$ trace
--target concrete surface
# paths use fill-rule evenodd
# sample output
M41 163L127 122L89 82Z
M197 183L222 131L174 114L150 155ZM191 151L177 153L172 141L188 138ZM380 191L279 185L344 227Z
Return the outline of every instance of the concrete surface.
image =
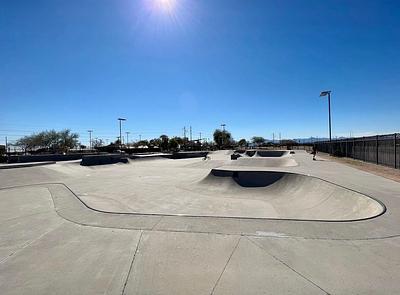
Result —
M73 162L59 163L47 166L0 170L0 294L396 294L400 286L400 183L389 180L330 161L311 161L311 155L298 151L292 156L298 165L281 167L231 165L230 151L210 153L211 160L194 159L138 161L132 160L126 165L119 164L85 167ZM269 210L281 211L291 207L294 212L311 199L320 197L319 190L323 191L323 198L317 207L333 200L331 204L311 214L315 217L330 208L338 214L347 208L350 215L365 212L362 206L349 206L347 202L353 198L369 202L375 207L374 199L384 204L388 211L376 217L358 221L340 220L283 220L276 217L258 218ZM269 177L278 171L282 177L266 183L263 177L256 181L257 187L250 187L234 177L215 186L203 183L213 168L230 172L256 171ZM204 214L197 216L185 216L188 212ZM291 199L279 202L285 196Z
M44 162L39 162L21 163L1 164L0 165L0 169L8 169L19 168L30 167L48 165L57 163L54 161L46 161Z

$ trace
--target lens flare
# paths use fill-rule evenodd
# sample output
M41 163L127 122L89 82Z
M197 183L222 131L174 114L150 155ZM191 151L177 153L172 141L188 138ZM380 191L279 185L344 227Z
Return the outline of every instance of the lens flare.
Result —
M129 9L126 9L126 15L136 31L136 38L138 38L138 30L143 33L146 38L157 36L163 37L168 35L172 35L184 33L193 28L193 26L198 24L198 13L199 11L195 0L137 0L133 1L128 1L125 3L130 3Z
M170 13L173 11L176 6L176 4L177 0L154 0L157 7L159 9L162 11L164 11Z

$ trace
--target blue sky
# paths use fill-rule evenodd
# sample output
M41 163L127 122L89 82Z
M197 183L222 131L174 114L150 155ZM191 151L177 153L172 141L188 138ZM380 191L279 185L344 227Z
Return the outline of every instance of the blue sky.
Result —
M0 0L0 144L7 134L11 140L34 131L68 128L80 133L82 142L88 141L87 129L94 129L94 136L113 141L118 135L118 116L127 117L123 130L131 132L131 138L152 138L164 133L171 135L182 135L182 128L192 126L194 136L211 137L214 129L224 122L235 139L249 138L255 135L271 138L273 133L281 133L283 138L328 136L327 101L318 96L321 90L332 89L333 136L359 135L399 131L400 115L400 1L354 1L176 0L54 0L16 1Z

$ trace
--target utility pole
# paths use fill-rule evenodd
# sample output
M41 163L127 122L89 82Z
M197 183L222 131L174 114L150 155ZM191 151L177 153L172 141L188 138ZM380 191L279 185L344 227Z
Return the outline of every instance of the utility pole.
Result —
M186 128L184 125L183 130L183 139L187 138L186 137Z
M5 144L6 154L8 157L8 140L6 135L5 140ZM9 160L7 156L7 158L7 163Z
M190 125L190 141L192 141L192 128Z
M92 140L91 137L92 139L92 134L93 130L88 130L89 134L89 148L91 151L92 147Z
M126 121L126 119L124 118L118 118L119 124L120 134L120 138L119 136L120 140L120 150L122 154L122 121Z
M128 145L129 142L128 137L130 133L131 132L126 132L126 144Z
M281 133L279 131L279 145L281 145Z
M331 92L330 90L328 91L323 91L320 93L320 97L327 96L328 96L328 103L329 121L329 134L330 150L330 154L332 154L332 140L331 123Z
M199 140L200 142L202 138L201 137L202 133L200 131L199 136Z
M273 132L273 141L272 141L274 145L275 139L275 134Z
M225 140L225 128L226 124L222 123L224 124L221 124L221 126L223 130L222 133L223 131L222 142L222 148L224 146Z

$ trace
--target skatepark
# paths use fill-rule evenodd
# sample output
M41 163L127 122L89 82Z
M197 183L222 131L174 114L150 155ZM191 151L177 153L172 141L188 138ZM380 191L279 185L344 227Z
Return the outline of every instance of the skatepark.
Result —
M400 286L397 279L400 268L400 225L400 183L346 166L324 157L313 162L310 154L300 150L293 153L286 151L256 151L244 152L235 160L231 160L232 151L211 151L207 157L172 159L159 154L133 157L124 163L82 166L80 160L29 165L0 170L0 285L3 294L288 294L395 294Z

